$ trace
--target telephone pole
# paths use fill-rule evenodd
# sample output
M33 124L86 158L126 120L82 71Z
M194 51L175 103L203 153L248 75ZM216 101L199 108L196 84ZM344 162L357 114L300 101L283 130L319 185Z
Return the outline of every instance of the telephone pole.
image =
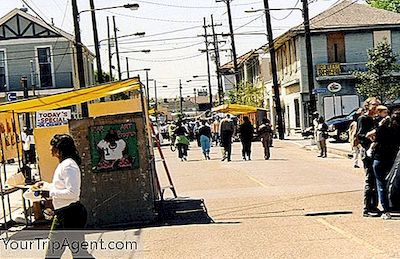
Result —
M96 18L95 11L94 0L90 0L90 5L92 21L93 30L93 34L95 51L96 58L97 74L97 80L100 84L104 82L103 78L103 74L101 64L101 58L99 48L99 44L98 35Z
M314 73L313 68L312 51L311 40L310 25L309 16L308 1L306 0L302 0L303 6L304 29L305 31L305 43L307 62L308 85L309 95L310 97L308 110L309 116L309 121L311 121L312 113L317 110L316 109L316 98L314 92L313 94L314 88Z
M182 116L183 114L183 103L182 90L182 86L181 79L179 79L179 86L180 102L180 112Z
M220 70L220 65L219 44L217 36L215 32L215 26L217 25L214 25L213 15L211 15L211 24L213 36L214 53L215 57L216 69L217 78L218 86L218 90L219 104L222 104L223 100L222 80Z
M113 81L112 64L112 58L111 41L111 31L109 18L107 15L107 23L108 39L107 38L108 45L108 51L109 69L109 82L111 82Z
M117 63L118 75L118 80L121 80L121 69L120 60L118 44L117 33L117 29L115 20L115 16L113 16L113 20L114 36L114 40L116 52Z
M284 139L284 133L283 122L282 109L280 99L279 87L277 71L276 58L275 48L274 45L272 28L271 23L271 19L268 0L264 0L264 4L266 20L266 24L268 37L268 43L271 61L271 68L273 85L274 93L275 104L275 108L277 115L277 119L278 133L279 139Z
M231 39L233 58L233 63L234 67L236 91L238 92L239 90L239 79L238 68L236 50L234 37L234 33L232 19L230 3L233 0L218 0L215 2L225 2L227 6L227 10L229 25Z
M82 47L80 31L79 20L78 18L79 14L77 4L77 0L73 0L71 1L72 7L72 11L74 23L75 40L75 44L76 52L77 52L76 57L78 73L79 87L81 88L85 88L86 86L84 72L83 55L82 51ZM82 103L81 105L82 113L82 117L86 118L89 114L88 113L88 108L87 103Z
M209 52L208 44L209 46L208 38L206 20L205 16L203 19L204 24L203 26L205 35L205 43L206 47L205 51L207 60L207 74L209 93L209 98L210 108L211 110L213 106L212 91L211 81L210 68L210 62L209 55L208 50Z

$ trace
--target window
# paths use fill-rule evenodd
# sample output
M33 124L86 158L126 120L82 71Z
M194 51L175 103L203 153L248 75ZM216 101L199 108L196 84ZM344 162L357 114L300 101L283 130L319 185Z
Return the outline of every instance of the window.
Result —
M295 115L295 122L296 128L299 128L300 126L300 110L299 99L295 99L294 101Z
M53 87L52 63L50 48L51 47L45 47L43 48L37 48L37 52L39 72L40 87Z
M378 44L379 43L386 40L390 45L391 43L391 31L389 30L385 30L387 31L374 31L373 34L374 46L375 48Z
M328 59L328 63L344 63L346 62L345 55L345 41L344 34L342 33L338 33L334 32L336 33L328 33L327 38L327 45Z
M7 86L6 77L6 64L5 55L5 51L0 50L0 91L5 91Z

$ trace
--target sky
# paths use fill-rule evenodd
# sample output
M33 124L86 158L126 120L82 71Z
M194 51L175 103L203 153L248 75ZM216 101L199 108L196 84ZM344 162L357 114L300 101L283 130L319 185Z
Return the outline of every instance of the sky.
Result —
M194 74L202 76L207 74L206 55L199 50L205 49L203 22L203 17L207 18L207 24L211 23L210 15L213 15L215 24L222 25L215 28L216 33L229 33L228 20L226 9L226 4L212 0L94 0L96 8L102 8L123 5L127 3L139 3L139 10L131 10L123 8L96 11L98 32L100 41L107 38L107 16L115 16L118 37L139 32L146 32L144 37L131 36L118 39L123 78L127 76L126 71L126 57L129 57L129 70L138 70L150 67L149 78L157 80L157 93L159 97L172 98L179 96L179 78L183 82L183 96L193 95L194 88L200 89L207 84L206 77L200 77L188 83L185 81L193 79ZM238 56L267 43L265 23L265 17L262 12L252 13L245 13L246 10L263 8L263 0L232 0L231 4L236 47ZM44 19L49 22L53 20L55 26L73 34L74 30L72 15L71 0L25 0L26 3ZM284 10L271 12L274 38L302 22L301 12ZM93 43L93 33L90 12L83 12L80 16L80 22L82 42L94 52ZM309 0L310 17L317 15L335 4L339 0ZM269 0L270 8L281 8L302 7L301 0ZM24 5L22 0L1 0L0 16L4 15L14 8L20 8ZM219 41L227 41L220 44L220 50L228 49L220 53L222 65L230 60L230 52L231 46L230 39L220 37ZM101 58L103 71L108 71L108 50L105 40L101 45ZM90 9L88 0L77 0L79 11ZM138 73L142 81L146 79L143 71L131 72L130 77ZM213 93L216 93L216 79L212 76ZM153 81L150 86L150 96L154 96ZM215 75L215 65L211 62L211 72ZM150 53L136 52L149 49ZM114 54L112 63L117 68ZM29 10L30 14L35 15L33 11Z

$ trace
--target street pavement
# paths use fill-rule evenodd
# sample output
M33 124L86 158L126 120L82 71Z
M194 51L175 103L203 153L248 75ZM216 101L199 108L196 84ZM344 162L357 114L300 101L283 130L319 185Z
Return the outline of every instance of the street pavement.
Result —
M195 217L188 221L177 221L172 224L162 224L140 228L135 228L109 232L108 237L117 240L138 240L138 250L124 253L114 257L112 254L94 253L95 258L400 258L400 247L397 238L400 234L399 218L388 221L377 218L362 218L362 207L363 173L361 169L353 169L351 160L343 156L328 153L328 158L317 158L317 152L308 150L301 140L292 139L283 141L275 141L270 161L264 161L261 142L253 143L252 161L242 161L240 143L234 143L232 162L221 161L221 147L212 147L211 160L204 160L200 150L195 143L191 144L188 161L182 163L177 157L177 152L170 151L168 147L162 147L179 197L186 197L203 199L212 222L197 221ZM158 173L163 187L168 184L161 162L157 162ZM173 196L167 191L166 198ZM93 233L92 238L101 235ZM325 212L329 215L317 215Z

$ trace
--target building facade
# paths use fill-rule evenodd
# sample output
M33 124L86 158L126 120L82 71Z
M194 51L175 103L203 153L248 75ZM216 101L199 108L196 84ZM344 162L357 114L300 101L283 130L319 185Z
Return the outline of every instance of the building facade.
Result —
M8 93L12 93L19 98L23 98L23 88L21 85L21 78L26 76L29 96L47 95L67 91L75 88L79 88L78 73L76 61L76 53L74 36L63 31L31 15L26 10L14 9L0 19L0 101L7 101ZM95 84L93 65L94 55L85 47L83 47L85 82L86 86Z

